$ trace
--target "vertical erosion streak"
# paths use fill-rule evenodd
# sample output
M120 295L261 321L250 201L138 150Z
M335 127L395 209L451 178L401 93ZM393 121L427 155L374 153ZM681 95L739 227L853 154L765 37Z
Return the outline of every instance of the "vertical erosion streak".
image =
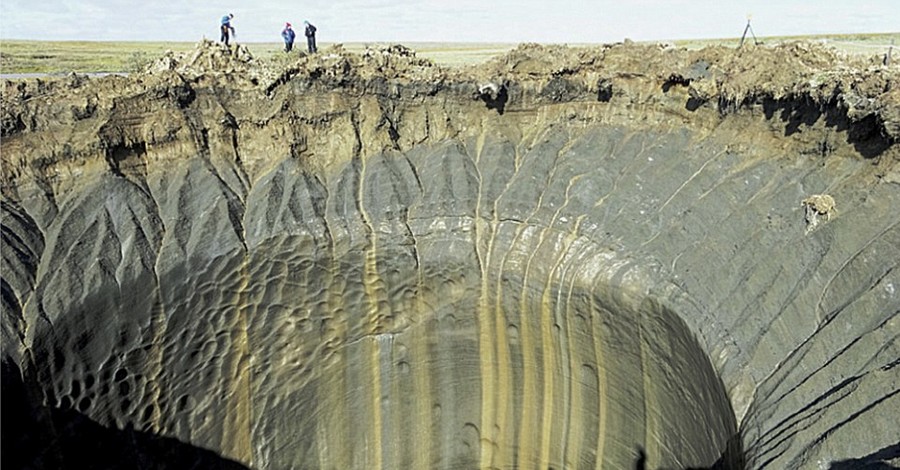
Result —
M148 386L153 387L152 400L155 409L151 431L158 432L166 425L160 404L160 400L164 394L161 381L164 372L165 354L164 344L168 326L166 305L163 299L160 277L161 246L163 235L160 235L160 246L156 247L154 264L151 269L154 283L152 287L155 305L152 310L150 321L151 344L148 362ZM159 217L159 206L157 201L153 199L153 208ZM164 234L166 229L163 225L161 230Z
M657 435L664 425L659 420L659 404L656 398L657 392L650 376L654 369L652 363L654 359L648 351L647 338L648 332L645 332L644 309L640 308L636 313L637 319L638 340L639 346L643 393L644 442L647 457L650 462L660 462L662 458L660 442L662 438Z
M342 294L346 288L346 278L343 274L338 246L339 231L336 225L327 219L327 205L336 203L336 192L326 192L325 211L322 219L328 233L329 247L327 277L325 294L327 305L327 315L322 322L322 374L319 378L321 385L317 387L318 401L316 409L320 414L315 421L317 445L323 450L319 453L318 468L351 468L351 445L349 435L347 371L349 363L346 358L347 350L344 346L347 335L347 317ZM320 412L328 409L328 413Z
M480 354L480 371L482 383L481 392L481 425L482 435L480 444L481 462L482 468L490 468L493 464L493 457L494 444L499 437L497 433L498 422L496 416L497 405L495 401L498 394L503 392L496 379L494 371L498 364L495 352L499 345L496 331L500 329L494 322L492 311L489 307L487 295L489 290L488 279L485 273L485 263L491 262L489 257L482 262L481 285L479 296L478 313L478 323Z
M492 396L498 400L495 406L496 412L491 428L495 440L490 443L493 449L506 449L511 454L513 442L513 425L509 412L512 405L512 398L504 400L500 397L510 396L512 391L510 373L511 362L509 348L510 348L505 319L505 314L500 301L500 292L501 286L498 282L497 287L497 304L485 311L493 313L496 337L493 342L496 346L496 353L495 362L497 370L497 377L495 381L495 389ZM501 459L493 457L490 463L492 468L496 466L495 462L508 462L501 453ZM491 239L491 249L492 251L497 226L494 224Z
M533 454L533 434L536 430L534 412L536 408L535 399L535 368L534 351L532 341L532 334L527 305L527 285L528 265L527 263L523 275L523 282L519 307L520 319L520 343L522 358L522 391L521 418L519 424L519 439L518 458L517 462L519 466L534 466Z
M541 341L543 364L543 376L544 382L543 386L541 426L540 454L539 461L541 468L547 468L550 463L550 451L553 414L553 408L555 404L554 389L554 380L557 370L554 366L554 362L558 350L553 341L553 327L552 312L554 307L549 300L549 296L545 294L541 301ZM546 292L550 288L544 288Z
M380 335L369 339L363 346L365 349L365 344L369 344L370 350L368 353L369 365L368 369L372 375L370 388L371 392L370 400L370 404L372 416L372 427L370 431L372 438L372 442L366 442L366 468L377 469L383 468L382 437L382 413L381 392L382 388L381 365L381 341L379 341Z
M482 131L478 138L474 168L477 172L479 185L474 214L474 246L480 272L480 285L478 303L477 321L481 383L481 413L480 468L493 468L494 448L499 438L498 432L499 424L496 417L497 405L496 399L501 390L496 379L495 369L499 367L496 351L500 346L495 330L499 331L500 326L495 324L489 304L489 279L487 273L491 260L491 250L493 243L493 231L487 241L487 247L483 255L480 249L481 241L485 233L484 222L480 215L484 183L479 164L484 145L486 126L482 124Z
M496 269L495 288L491 309L496 327L496 338L490 338L496 346L496 356L495 361L497 375L491 397L497 401L492 411L496 413L492 423L487 423L495 437L490 449L498 455L491 454L491 460L485 461L488 467L495 468L514 463L513 453L515 448L515 429L511 377L512 372L511 347L507 333L507 321L503 303L503 274L506 258L505 254L500 259L499 265ZM517 146L515 150L514 164L515 168L514 174L507 182L502 192L493 201L490 238L486 249L487 255L483 269L485 276L492 268L497 235L500 224L498 206L501 196L507 192L521 165L522 156ZM484 297L488 298L490 286L489 280L485 279L483 283ZM502 397L509 397L505 401Z
M563 235L562 246L558 249L556 259L552 267L548 269L541 300L542 342L544 378L544 406L542 416L542 429L540 463L541 468L549 467L551 462L551 444L553 427L553 408L558 405L555 396L555 376L560 372L560 368L567 369L569 364L561 358L563 350L568 350L566 338L569 331L560 334L558 339L559 343L555 345L553 339L555 327L555 313L562 305L553 302L554 274L560 271L560 267L566 258L569 250L575 238L574 234L567 233ZM575 176L567 183L564 202L557 208L547 228L552 229L563 209L568 205L572 186L578 180L579 176ZM563 369L561 380L564 387L568 387L571 382L571 370L567 375ZM541 234L541 240L538 249L544 245L546 229ZM561 291L563 278L560 274L556 289ZM563 423L560 434L565 434L568 423ZM561 459L566 458L561 448L557 456ZM563 403L563 407L571 406L571 403ZM563 399L569 398L564 391ZM561 368L555 367L557 361Z
M522 431L519 465L530 465L533 460L534 449L530 448L535 438L528 435L529 430L536 429L531 421L534 417L531 410L536 408L537 395L536 379L534 371L537 367L535 358L536 350L531 343L531 329L528 323L527 294L528 279L532 264L545 242L552 225L552 221L540 229L537 244L529 256L524 268L520 310L522 317L521 324L522 328L523 380ZM539 399L541 408L540 420L537 424L541 430L537 445L537 463L540 468L547 468L549 464L554 400L554 376L557 372L553 366L554 358L552 305L548 298L550 286L544 285L538 305L538 322L542 363L540 369L543 385ZM527 225L543 206L545 195L553 180L558 168L560 159L572 141L568 141L557 153L547 178L542 186L536 205L526 220L526 228L522 231L527 233ZM548 279L542 280L548 284L559 260L548 271ZM557 209L554 219L560 213ZM529 442L524 441L526 435Z
M347 349L343 344L347 336L346 314L341 293L346 287L346 280L341 274L341 265L336 253L334 235L331 235L331 265L328 272L331 278L330 289L325 293L328 297L328 310L333 316L330 320L331 327L326 327L323 340L325 345L323 356L326 368L331 368L330 373L319 378L323 384L319 391L321 399L317 407L318 410L329 410L327 414L323 412L316 424L318 428L317 437L318 445L325 449L321 454L319 468L351 468L351 453L352 445L349 438L348 400L349 395L346 372L348 368Z
M232 342L234 346L234 354L237 358L228 376L233 378L233 383L228 397L229 408L226 414L226 427L224 425L223 448L232 450L232 457L239 461L252 464L252 422L250 370L250 357L247 316L250 305L248 292L250 280L249 267L249 254L243 250L243 259L239 270L240 280L234 303L237 310L237 319L232 331Z
M430 318L424 296L425 288L425 279L422 263L419 242L409 225L409 210L405 210L403 215L406 226L412 240L415 252L415 295L412 303L419 316L419 328L423 329L423 334L412 335L412 356L409 360L414 392L413 401L414 416L412 418L412 448L407 450L412 456L413 467L422 469L435 467L432 458L434 425L432 414L432 394L431 375L434 369L430 360L433 353L429 346L430 330ZM408 157L404 157L418 184L417 189L421 192L421 183L418 171ZM414 316L411 321L416 322ZM398 419L397 423L403 422Z
M414 467L420 469L431 468L433 464L431 454L432 446L434 441L432 437L433 427L431 399L432 395L431 378L432 369L429 359L432 353L429 349L428 339L430 334L419 334L412 337L414 358L421 358L417 361L411 361L415 366L412 370L414 381L414 390L415 414L412 441L414 445L412 450ZM418 311L422 313L426 312L422 294L424 287L421 262L417 264L417 293L415 301ZM426 329L428 321L427 317L423 317L421 328Z
M371 374L371 397L372 427L371 431L372 443L366 443L366 460L368 468L377 469L383 468L382 409L382 370L381 366L382 348L380 334L385 326L389 326L390 321L389 312L382 311L388 303L385 297L377 267L377 241L373 224L363 205L363 192L366 170L366 159L356 156L360 164L360 170L357 183L356 204L364 223L367 234L367 243L364 256L363 277L364 299L366 311L367 335L375 335L374 340L364 342L372 346L368 356L370 363L368 369ZM390 370L384 371L390 375Z
M594 312L600 312L592 292L591 299L591 314L590 323L592 327L592 334L596 365L597 387L597 394L599 413L599 420L597 428L595 466L600 469L604 466L605 450L605 444L607 436L608 404L607 405L608 390L605 359L603 348L603 333L601 329L600 318Z
M568 268L575 264L577 271L577 264L571 262L560 275L560 285L558 297L560 305L565 305L564 318L565 331L563 336L565 340L561 347L566 353L566 368L564 372L567 386L567 407L561 442L561 466L565 468L575 467L581 449L580 445L584 431L583 419L575 419L575 414L582 412L583 402L583 395L578 377L581 372L577 362L581 359L580 354L576 354L572 348L578 344L571 324L575 313L571 308L572 304L573 285L578 273L569 273ZM564 281L568 276L569 280L567 287L563 288ZM571 248L571 244L568 244L567 251ZM574 233L570 233L570 237L574 238ZM563 302L563 293L565 293L565 299Z

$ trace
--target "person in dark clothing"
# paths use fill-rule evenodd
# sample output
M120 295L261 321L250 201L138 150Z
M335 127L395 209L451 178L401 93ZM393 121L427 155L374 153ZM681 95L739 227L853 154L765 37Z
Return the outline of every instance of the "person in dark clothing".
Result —
M309 53L316 53L317 51L315 35L316 31L316 27L308 22L309 21L304 21L305 26L305 36L307 37L308 49Z
M222 17L220 26L221 34L220 41L223 42L227 47L229 44L229 36L235 34L234 28L231 26L230 22L234 15L230 13Z
M285 52L291 52L295 38L295 33L293 29L292 30L292 25L288 22L283 30L281 34L284 40L285 44Z

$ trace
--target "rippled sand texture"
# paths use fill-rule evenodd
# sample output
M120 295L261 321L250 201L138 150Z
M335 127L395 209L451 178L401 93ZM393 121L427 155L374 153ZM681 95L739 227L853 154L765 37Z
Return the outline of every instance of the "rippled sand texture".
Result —
M872 122L813 94L776 96L766 84L753 101L726 101L727 80L714 93L696 84L714 77L727 52L677 51L640 46L606 48L593 67L573 51L533 48L511 52L503 85L506 100L477 91L484 77L447 75L448 83L375 75L365 58L352 73L328 56L260 85L227 75L156 71L142 79L113 77L56 88L17 101L11 84L3 99L15 104L3 124L3 358L23 370L31 405L75 411L110 429L133 429L190 444L252 468L631 468L680 468L719 465L755 468L821 468L868 458L879 463L896 442L900 308L900 187L890 99ZM815 194L831 195L837 206L812 226L801 200ZM84 118L51 118L53 107L91 112ZM582 68L557 75L549 58ZM640 69L629 68L633 56L645 57ZM410 65L387 53L379 60ZM898 78L896 68L874 74Z

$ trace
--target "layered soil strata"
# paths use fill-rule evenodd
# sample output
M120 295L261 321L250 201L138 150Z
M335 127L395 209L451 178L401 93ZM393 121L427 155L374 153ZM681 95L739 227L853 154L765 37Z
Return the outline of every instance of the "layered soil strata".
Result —
M2 277L4 377L37 424L20 441L22 462L81 465L71 448L72 420L91 423L147 461L223 459L229 465L256 468L842 468L860 463L898 463L900 292L900 146L900 71L804 42L771 48L681 50L662 46L619 44L587 49L525 45L476 68L438 68L403 46L376 47L356 55L337 48L275 68L257 61L245 50L204 42L189 55L166 54L140 75L7 82L2 93ZM4 434L4 463L12 441Z

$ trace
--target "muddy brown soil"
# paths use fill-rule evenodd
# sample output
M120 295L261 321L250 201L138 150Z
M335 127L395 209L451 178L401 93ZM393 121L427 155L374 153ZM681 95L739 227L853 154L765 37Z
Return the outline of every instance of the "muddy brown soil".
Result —
M636 113L658 110L669 117L667 124L709 128L722 126L726 116L762 113L776 131L783 129L787 142L821 146L821 153L832 153L834 147L849 143L864 158L877 157L887 167L897 159L892 145L900 135L900 91L897 86L898 66L884 67L876 59L845 55L823 45L798 42L776 47L712 48L690 51L663 45L614 44L595 48L575 48L525 44L482 65L458 68L439 67L402 45L374 47L361 54L346 53L339 45L316 55L277 65L257 61L244 46L227 50L208 40L188 54L167 54L150 65L145 73L127 77L90 78L74 75L64 79L6 81L2 95L2 134L8 149L3 170L4 186L37 167L62 165L70 158L91 160L115 147L152 146L174 140L179 129L166 128L167 113L186 114L199 112L225 126L236 126L244 133L280 128L275 134L303 132L305 126L320 137L330 116L345 107L372 105L373 109L361 119L375 119L373 135L360 144L363 153L408 149L420 143L455 137L478 125L481 116L466 116L464 111L481 105L499 112L526 112L544 106L559 108L569 104L606 103L603 113L584 118L606 122L631 119ZM277 153L296 152L304 140L307 148L318 146L309 137L297 135L268 142ZM45 145L31 140L61 125L66 133L87 132L66 137L65 145ZM428 120L414 119L447 102L448 116ZM827 132L808 139L799 134L818 125ZM134 113L145 113L139 123L129 122ZM132 103L140 106L133 111L126 108Z

